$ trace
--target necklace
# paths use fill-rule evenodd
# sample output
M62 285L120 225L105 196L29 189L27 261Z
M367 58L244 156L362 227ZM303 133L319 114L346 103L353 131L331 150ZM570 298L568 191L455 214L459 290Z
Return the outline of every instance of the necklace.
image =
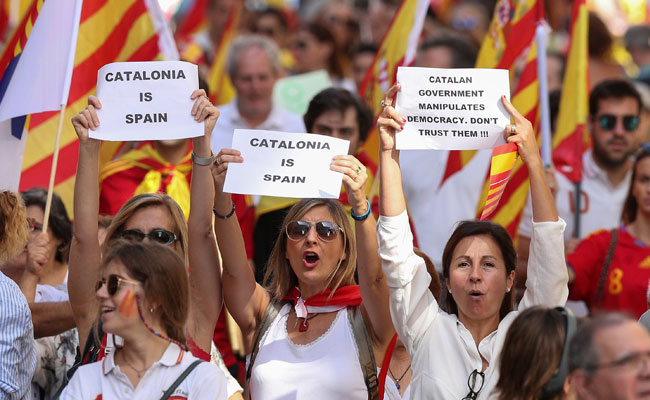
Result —
M307 318L304 318L303 321L299 326L299 332L306 332L309 326L308 320L310 320L320 314L317 313L310 316L308 314ZM296 319L300 319L302 318L298 318Z
M145 367L144 369L139 370L134 367L126 358L123 353L122 357L123 361L133 370L135 371L138 378L139 380L145 372L149 369L149 367Z
M395 382L397 390L400 390L401 387L399 382L405 377L406 373L410 370L411 366L411 363L409 363L409 365L402 375L401 374L400 378L395 378L395 376L389 368L389 372L391 376Z

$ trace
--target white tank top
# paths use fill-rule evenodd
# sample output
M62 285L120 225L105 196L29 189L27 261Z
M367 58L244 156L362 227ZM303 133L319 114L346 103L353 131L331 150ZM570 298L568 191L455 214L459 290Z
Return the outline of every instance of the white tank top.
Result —
M340 310L327 331L313 342L303 345L294 344L288 336L286 325L291 305L285 304L263 337L251 372L250 389L252 400L287 400L352 399L367 400L368 395L359 361L358 351L349 322L346 308Z

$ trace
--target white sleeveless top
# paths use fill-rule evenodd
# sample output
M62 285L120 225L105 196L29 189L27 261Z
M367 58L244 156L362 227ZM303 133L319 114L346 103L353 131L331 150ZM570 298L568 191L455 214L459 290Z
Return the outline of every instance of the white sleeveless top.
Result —
M286 325L291 305L285 304L261 340L259 350L252 369L250 381L251 400L288 400L351 399L367 400L368 395L359 361L358 351L348 317L346 308L340 310L327 331L313 342L305 345L299 345L292 342L288 336Z

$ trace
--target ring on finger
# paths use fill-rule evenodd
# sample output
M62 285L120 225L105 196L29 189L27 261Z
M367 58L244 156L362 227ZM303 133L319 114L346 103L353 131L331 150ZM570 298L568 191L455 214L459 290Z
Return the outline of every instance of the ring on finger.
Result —
M380 103L382 109L383 108L386 106L385 100L383 98Z
M516 127L515 125L511 125L510 129L510 133L512 134L516 134Z
M218 156L216 157L215 158L215 165L217 165L217 167L220 163L219 156Z

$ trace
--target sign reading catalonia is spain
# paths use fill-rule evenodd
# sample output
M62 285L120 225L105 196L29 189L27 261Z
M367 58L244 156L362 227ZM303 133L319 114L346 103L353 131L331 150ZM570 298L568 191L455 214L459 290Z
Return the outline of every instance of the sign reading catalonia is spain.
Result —
M97 112L100 123L99 127L90 133L91 138L116 141L168 140L195 137L203 135L203 124L196 122L191 114L193 104L191 93L198 88L198 67L191 63L176 61L156 61L154 62L122 62L107 64L98 71L97 94L102 106Z

